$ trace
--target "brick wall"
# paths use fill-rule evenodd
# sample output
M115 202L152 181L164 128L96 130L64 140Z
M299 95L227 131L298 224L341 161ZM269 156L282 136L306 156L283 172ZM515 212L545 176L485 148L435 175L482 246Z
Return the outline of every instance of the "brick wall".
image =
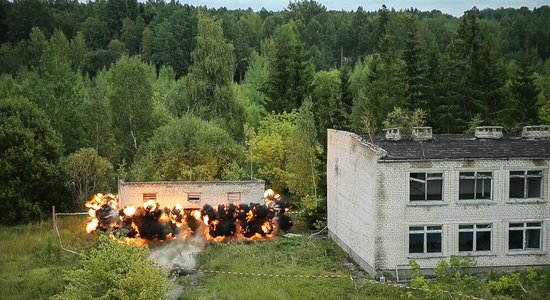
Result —
M143 194L155 193L157 201L161 206L173 207L177 204L181 205L185 208L201 208L205 203L214 206L220 204L227 204L232 202L228 200L228 193L241 192L241 199L240 203L251 203L249 202L262 203L265 186L265 182L261 180L255 180L253 181L224 181L202 182L126 182L120 181L118 189L121 206L131 205L138 206L143 204ZM189 193L196 194L200 194L200 201L192 203L187 201Z
M366 262L377 271L394 271L397 265L408 265L409 259L414 258L422 267L429 268L433 267L442 259L447 259L452 255L464 255L458 252L458 224L492 223L493 227L492 232L492 252L474 256L479 267L487 267L539 265L550 265L550 236L550 208L549 197L550 191L549 160L485 160L418 162L378 163L379 151L362 142L358 136L342 131L328 130L327 166L328 212L329 229L337 242L344 244L343 248ZM510 170L524 170L543 169L543 202L515 203L508 200L509 176ZM409 201L409 173L424 171L435 171L443 173L443 202L438 205L416 205ZM492 197L494 201L482 204L466 204L458 200L459 176L460 171L493 171L493 186ZM524 221L543 222L542 251L515 253L508 251L508 223ZM409 255L408 251L409 225L442 225L442 254L437 256Z
M327 151L327 202L328 210L327 221L330 234L354 259L358 263L371 274L375 266L376 217L377 213L375 206L375 196L380 192L377 165L377 155L367 147L365 143L361 141L359 137L353 134L341 131L329 130L327 137L328 146Z

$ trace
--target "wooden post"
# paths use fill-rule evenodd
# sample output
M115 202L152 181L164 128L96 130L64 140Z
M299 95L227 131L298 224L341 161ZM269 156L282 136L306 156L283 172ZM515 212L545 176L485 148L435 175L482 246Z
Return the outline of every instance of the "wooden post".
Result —
M56 213L55 206L52 206L52 222L54 233L56 233Z

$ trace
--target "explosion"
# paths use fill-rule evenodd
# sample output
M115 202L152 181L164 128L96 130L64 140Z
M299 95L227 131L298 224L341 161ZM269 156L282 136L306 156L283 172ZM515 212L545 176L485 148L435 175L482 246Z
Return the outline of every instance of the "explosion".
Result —
M141 244L156 240L162 241L180 238L185 240L202 235L207 241L225 241L235 239L245 240L266 239L273 237L278 231L287 231L292 225L290 218L285 214L290 208L289 204L271 190L267 190L264 195L263 204L256 203L244 204L222 204L215 207L205 204L201 210L185 210L181 205L177 205L171 209L167 207L163 208L154 200L145 201L142 207L127 206L123 208L119 208L118 196L111 194L97 194L85 203L90 217L87 227L87 232L91 233L97 230L105 232L110 231L120 232L124 236Z

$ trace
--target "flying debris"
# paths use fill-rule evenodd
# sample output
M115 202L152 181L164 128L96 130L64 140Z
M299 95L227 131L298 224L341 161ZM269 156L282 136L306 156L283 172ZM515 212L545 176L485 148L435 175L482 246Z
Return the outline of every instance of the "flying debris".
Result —
M166 240L181 239L185 240L201 236L210 241L224 241L236 239L245 240L268 239L276 235L280 231L287 231L292 227L292 222L289 216L285 214L291 208L289 204L271 190L267 190L264 195L263 203L238 204L234 203L215 207L205 204L201 210L185 210L181 205L177 205L171 209L167 207L163 208L153 200L145 202L142 207L135 207L131 206L119 208L118 196L111 194L97 194L84 204L89 210L90 217L87 227L87 232L91 233L97 230L102 232L113 231L120 232L129 239L138 239L145 243L155 240L162 241Z

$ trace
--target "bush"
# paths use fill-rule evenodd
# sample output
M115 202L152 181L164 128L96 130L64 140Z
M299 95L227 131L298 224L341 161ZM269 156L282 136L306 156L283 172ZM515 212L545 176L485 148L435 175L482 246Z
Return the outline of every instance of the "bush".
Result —
M139 248L126 245L105 236L100 236L96 245L81 255L80 266L72 270L66 271L64 277L68 284L63 292L51 298L56 300L70 299L166 299L168 291L172 288L172 282L168 280L167 273L155 265L148 257L148 250L144 248Z

